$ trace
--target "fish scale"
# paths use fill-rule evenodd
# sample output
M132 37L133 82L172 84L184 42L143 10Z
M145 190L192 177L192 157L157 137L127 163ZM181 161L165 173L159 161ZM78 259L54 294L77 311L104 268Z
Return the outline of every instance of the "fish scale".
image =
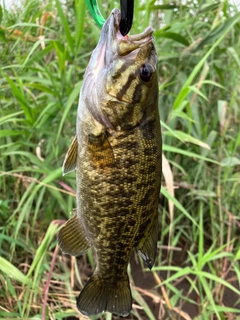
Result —
M58 236L59 245L65 253L77 256L84 253L90 246L94 249L96 258L96 269L77 299L77 307L85 316L107 311L126 317L131 310L132 301L127 268L132 253L135 247L151 270L155 259L158 235L158 202L161 180L161 144L160 121L158 111L158 91L157 58L150 26L141 34L123 38L119 31L120 10L114 9L102 29L99 42L91 57L89 64L86 70L80 96L77 120L77 133L66 156L63 167L64 174L76 169L77 189L76 195L77 207L75 214L62 228Z

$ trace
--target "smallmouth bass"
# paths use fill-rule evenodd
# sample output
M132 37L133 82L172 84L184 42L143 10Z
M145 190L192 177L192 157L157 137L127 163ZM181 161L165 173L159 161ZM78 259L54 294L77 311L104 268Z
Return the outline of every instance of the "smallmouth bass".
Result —
M132 300L127 268L133 249L136 248L147 265L151 269L155 261L158 235L158 202L161 180L161 142L160 121L158 111L158 90L157 59L151 27L146 28L141 34L123 37L119 31L120 13L119 9L114 9L102 28L99 43L93 52L88 66L86 70L80 95L77 118L77 132L63 163L63 175L76 169L77 189L77 206L76 213L61 229L58 236L58 242L63 252L75 256L81 255L92 247L96 254L96 269L76 300L80 312L86 315L92 315L107 311L126 317L132 309Z

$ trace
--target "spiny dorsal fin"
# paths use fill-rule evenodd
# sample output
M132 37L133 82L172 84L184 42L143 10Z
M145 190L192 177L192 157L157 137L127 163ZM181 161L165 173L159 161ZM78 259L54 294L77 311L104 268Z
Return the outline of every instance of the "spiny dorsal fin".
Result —
M85 232L80 220L77 215L75 215L67 221L58 234L58 244L63 252L66 254L72 255L73 256L77 256L81 255L89 249L91 245L88 240L86 236Z
M75 170L76 168L76 164L77 156L78 146L77 137L75 136L74 140L73 140L67 153L65 157L65 158L62 169L63 175L64 175L70 172Z
M158 223L158 214L157 209L151 222L149 226L146 230L143 237L138 246L138 251L140 255L151 271L151 269L154 263L156 257L157 247L158 234L159 230Z

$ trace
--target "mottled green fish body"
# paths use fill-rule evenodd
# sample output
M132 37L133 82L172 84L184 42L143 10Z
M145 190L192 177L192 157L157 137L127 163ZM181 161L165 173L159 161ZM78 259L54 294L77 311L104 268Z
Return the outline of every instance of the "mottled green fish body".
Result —
M95 249L97 264L94 273L81 292L77 300L77 307L84 315L92 315L107 311L126 317L131 312L132 301L127 270L128 262L135 247L151 270L155 259L158 235L158 201L161 179L161 138L158 108L157 56L152 35L152 28L148 27L142 34L124 37L119 32L120 13L118 9L114 9L103 27L98 45L94 51L85 74L80 96L77 119L77 134L66 156L63 167L64 174L75 169L77 178L77 206L76 213L62 228L58 237L59 244L64 253L76 256L83 254L91 247Z

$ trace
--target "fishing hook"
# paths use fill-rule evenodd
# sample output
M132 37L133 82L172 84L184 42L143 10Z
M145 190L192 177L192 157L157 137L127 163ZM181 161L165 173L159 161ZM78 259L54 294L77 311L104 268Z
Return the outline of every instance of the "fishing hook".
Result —
M131 28L133 19L134 4L134 0L120 0L121 14L121 18L119 28L122 35L124 36L128 34ZM103 25L105 21L101 13L97 3L97 0L86 0L86 3L91 15L99 27L102 28Z

